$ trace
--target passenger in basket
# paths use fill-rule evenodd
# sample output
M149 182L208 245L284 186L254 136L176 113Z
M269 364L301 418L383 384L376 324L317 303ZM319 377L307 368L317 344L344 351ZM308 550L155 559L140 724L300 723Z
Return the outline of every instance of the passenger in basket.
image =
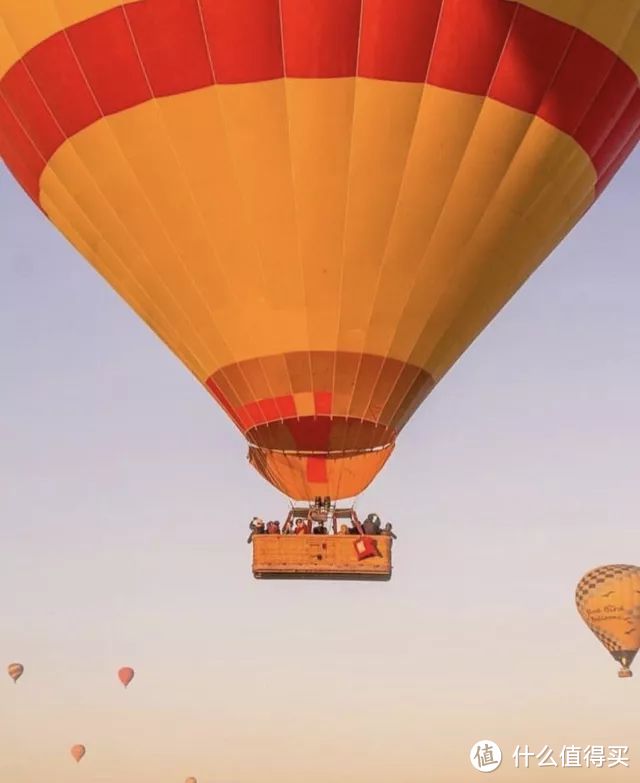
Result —
M247 540L247 543L251 543L255 535L260 534L264 534L265 532L264 524L263 520L255 516L250 523L251 532Z
M384 528L382 532L382 535L390 537L395 540L397 537L395 533L393 532L391 523L386 523Z
M350 531L349 527L345 524L341 524L339 530L338 535L349 535Z
M309 531L306 523L302 519L298 519L295 525L295 529L294 533L297 535L307 534Z
M272 535L276 534L280 534L280 525L279 521L270 521L267 525L267 533Z
M314 534L322 535L326 535L328 534L328 530L326 526L325 525L324 521L320 521L315 527L313 531Z
M286 520L283 526L282 531L282 535L288 535L293 533L293 520L291 515L289 515Z
M380 520L377 514L369 514L366 518L362 525L364 531L366 535L380 535Z

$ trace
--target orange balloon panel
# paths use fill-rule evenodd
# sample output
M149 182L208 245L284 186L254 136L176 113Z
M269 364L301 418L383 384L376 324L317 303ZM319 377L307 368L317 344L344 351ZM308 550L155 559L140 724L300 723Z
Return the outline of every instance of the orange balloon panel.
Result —
M628 669L640 647L640 568L630 565L608 565L591 570L581 579L576 591L576 602L579 613L587 625L617 661L622 664L621 676L629 676Z
M375 478L407 420L462 353L586 211L634 147L640 133L640 0L630 0L587 15L578 0L556 6L544 0L340 0L152 0L125 2L94 0L40 0L35 9L20 0L0 1L0 153L32 199L185 364L224 409L251 445L250 462L280 490L299 499L328 494L337 499L360 491ZM310 481L309 469L326 466L326 480Z

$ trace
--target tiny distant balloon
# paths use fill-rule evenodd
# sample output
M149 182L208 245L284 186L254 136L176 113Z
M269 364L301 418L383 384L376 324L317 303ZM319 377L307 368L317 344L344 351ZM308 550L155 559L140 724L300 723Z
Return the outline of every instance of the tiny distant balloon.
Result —
M82 759L86 752L85 746L81 745L74 745L71 749L71 754L77 763Z
M197 783L197 779L194 777L188 777L187 779L186 777L185 783Z
M118 675L119 679L126 689L134 677L135 673L133 669L129 667L124 667L118 670Z
M7 671L12 680L16 683L18 679L23 675L24 669L23 665L19 663L11 663L8 667Z

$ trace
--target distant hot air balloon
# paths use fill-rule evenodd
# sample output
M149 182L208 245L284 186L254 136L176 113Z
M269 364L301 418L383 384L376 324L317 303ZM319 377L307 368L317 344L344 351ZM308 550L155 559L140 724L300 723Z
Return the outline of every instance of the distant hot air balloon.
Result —
M22 675L24 671L23 665L19 663L11 663L8 667L7 671L9 675L16 684L17 681Z
M640 0L609 3L542 0L212 0L202 3L173 0L65 0L63 12L51 13L50 4L3 0L0 46L0 155L33 201L181 360L223 408L249 443L249 462L274 486L294 499L354 497L369 485L389 459L399 432L446 372L592 205L636 145L640 131Z
M79 744L73 746L70 751L73 758L79 763L85 754L86 753L86 749L84 745Z
M118 670L118 675L119 679L124 686L126 688L135 676L135 673L133 669L129 667L124 667Z
M194 777L188 777L187 779L186 777L185 783L197 783L197 779Z
M581 616L587 625L621 666L618 677L632 677L632 672L629 668L640 646L640 568L632 565L606 565L588 572L580 581L576 590L576 605Z

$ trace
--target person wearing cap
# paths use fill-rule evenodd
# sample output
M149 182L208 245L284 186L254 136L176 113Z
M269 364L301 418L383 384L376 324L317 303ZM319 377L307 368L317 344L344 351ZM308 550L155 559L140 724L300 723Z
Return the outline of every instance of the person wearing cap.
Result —
M320 520L315 526L313 530L313 534L324 535L328 535L328 530L325 525L324 520Z
M365 534L370 535L380 535L380 520L377 514L369 514L366 518L362 525Z

